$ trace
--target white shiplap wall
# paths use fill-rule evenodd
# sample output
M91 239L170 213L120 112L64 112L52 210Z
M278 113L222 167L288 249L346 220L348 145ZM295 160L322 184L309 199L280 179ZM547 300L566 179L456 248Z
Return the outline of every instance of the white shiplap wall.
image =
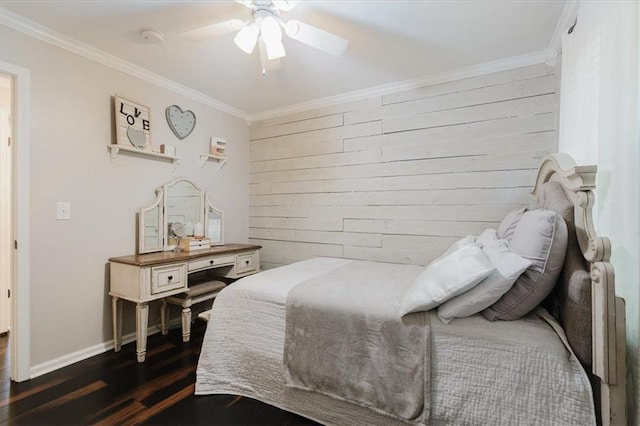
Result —
M556 81L553 68L541 64L455 81L257 122L251 126L249 240L264 247L261 256L265 269L316 256L329 256L425 265L463 235L479 233L487 227L495 227L505 213L528 201L538 164L544 155L557 150Z

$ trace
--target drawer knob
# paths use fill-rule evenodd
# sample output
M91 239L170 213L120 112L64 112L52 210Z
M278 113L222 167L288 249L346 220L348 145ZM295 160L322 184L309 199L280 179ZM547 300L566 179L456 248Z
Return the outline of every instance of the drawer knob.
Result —
M245 260L245 264L248 265L250 264L250 261L249 260Z
M214 264L214 260L210 260L210 264L213 265Z
M171 275L167 277L168 281L171 281L173 278L173 276Z

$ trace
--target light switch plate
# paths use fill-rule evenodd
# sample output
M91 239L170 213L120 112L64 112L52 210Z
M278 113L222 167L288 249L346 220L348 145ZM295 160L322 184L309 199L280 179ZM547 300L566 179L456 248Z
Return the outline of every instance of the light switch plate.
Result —
M71 218L71 203L67 202L57 202L56 209L56 219L59 220L70 220Z

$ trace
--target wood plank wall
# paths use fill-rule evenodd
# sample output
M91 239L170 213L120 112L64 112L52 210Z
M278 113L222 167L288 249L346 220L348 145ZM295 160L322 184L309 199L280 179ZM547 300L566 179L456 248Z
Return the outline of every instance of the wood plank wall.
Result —
M421 88L257 122L251 128L250 169L250 242L264 246L261 257L265 269L316 256L328 256L425 265L446 249L451 243L468 234L476 235L488 227L496 227L506 212L528 202L538 165L544 154L557 151L556 82L554 68L541 64Z

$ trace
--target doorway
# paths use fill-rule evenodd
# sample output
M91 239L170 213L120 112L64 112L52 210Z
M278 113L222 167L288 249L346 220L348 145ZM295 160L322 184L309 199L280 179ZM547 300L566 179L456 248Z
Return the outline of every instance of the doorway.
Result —
M13 77L7 74L0 73L0 207L0 330L0 336L5 335L4 339L7 339L6 335L10 330L11 304L9 299L11 284L13 280L13 255L12 251L13 237L12 212L13 208L12 197L13 191L12 148L11 144L13 127L12 119L13 101Z
M30 170L29 165L30 145L29 128L30 70L0 60L0 103L3 111L0 118L0 130L2 134L0 140L0 200L1 204L0 223L0 298L0 322L4 321L9 330L10 368L10 380L19 381L29 380L30 376L30 223L29 199L30 193ZM8 307L3 306L3 299L9 299ZM7 215L7 221L5 226L2 222ZM5 276L10 277L5 285ZM10 253L7 257L5 249Z

